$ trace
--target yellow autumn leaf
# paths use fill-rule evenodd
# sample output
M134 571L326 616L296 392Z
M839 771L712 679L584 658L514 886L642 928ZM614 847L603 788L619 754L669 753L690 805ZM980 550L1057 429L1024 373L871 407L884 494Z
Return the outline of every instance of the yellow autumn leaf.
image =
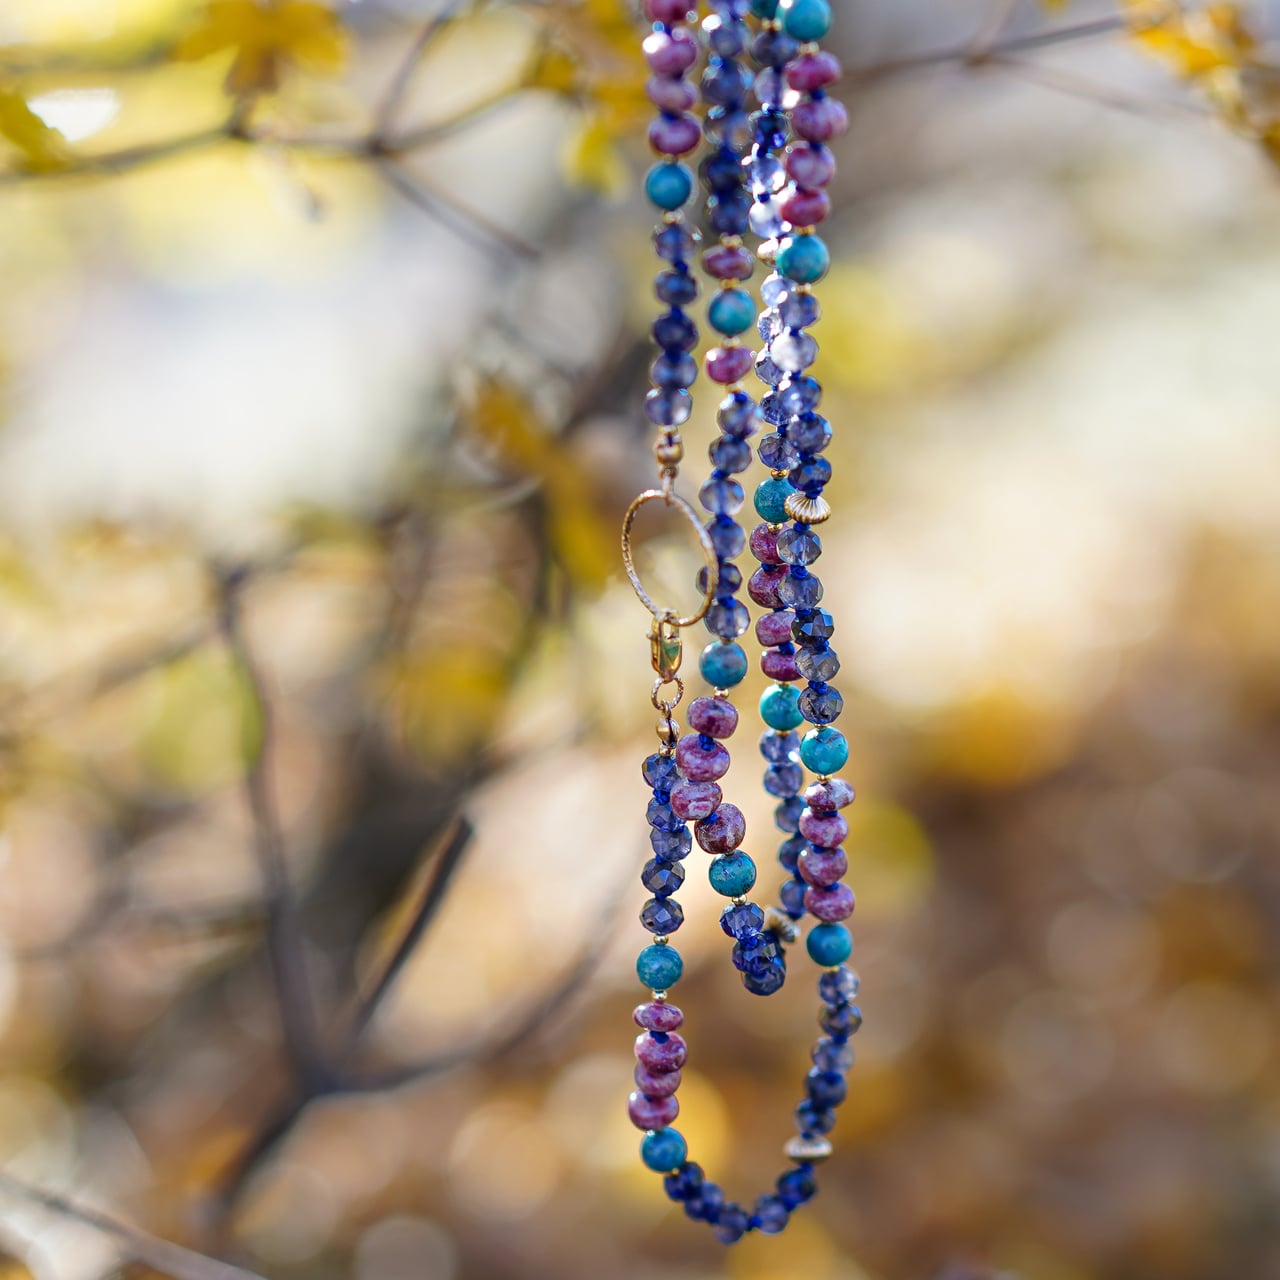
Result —
M61 133L48 125L32 110L23 96L15 90L0 89L0 135L19 150L24 167L30 171L45 172L63 167L67 161L65 141Z
M599 113L587 115L565 144L562 154L562 165L567 178L580 186L605 194L614 194L625 188L629 178L629 171L621 153L615 133L608 120Z
M287 63L321 74L334 74L342 68L347 52L346 35L334 11L312 0L284 0L273 4L266 0L211 0L201 21L176 47L174 57L179 60L198 60L230 50L235 53L226 81L227 92L237 95L278 89L282 66Z
M540 52L525 81L527 87L547 90L564 95L572 95L582 89L582 75L580 61L571 51L551 44Z

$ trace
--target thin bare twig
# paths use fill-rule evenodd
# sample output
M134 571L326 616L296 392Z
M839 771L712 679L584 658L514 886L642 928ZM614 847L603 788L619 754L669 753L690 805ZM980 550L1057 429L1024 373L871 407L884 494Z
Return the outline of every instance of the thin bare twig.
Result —
M132 1262L146 1266L179 1280L265 1280L259 1274L210 1257L150 1234L99 1211L79 1204L58 1193L32 1186L4 1171L0 1171L0 1187L12 1194L37 1205L50 1212L75 1221L115 1239Z
M430 45L447 25L453 21L469 0L451 0L440 11L422 24L388 86L383 100L376 114L371 137L379 142L385 139L395 122L395 117L407 94L419 62Z

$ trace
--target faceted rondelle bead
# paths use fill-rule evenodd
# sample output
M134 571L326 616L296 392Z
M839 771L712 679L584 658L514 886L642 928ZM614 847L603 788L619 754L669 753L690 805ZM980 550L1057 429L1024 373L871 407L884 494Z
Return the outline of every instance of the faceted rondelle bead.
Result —
M765 920L763 909L752 903L726 905L720 916L720 925L726 935L738 939L748 937L763 931Z
M813 377L805 376L791 379L778 393L780 407L791 419L815 411L822 399L822 387Z
M842 964L852 952L852 939L848 929L844 925L836 923L823 923L810 930L806 938L806 947L810 956L816 963L825 967L832 967Z
M801 1166L782 1175L777 1179L776 1186L779 1198L789 1210L793 1210L813 1198L818 1190L811 1166Z
M634 1125L641 1130L652 1130L661 1129L669 1125L677 1118L679 1111L679 1102L674 1094L661 1097L649 1097L637 1091L630 1094L628 1100L628 1115Z
M704 1183L704 1175L700 1166L692 1162L684 1164L678 1169L664 1177L664 1189L669 1198L677 1202L685 1202L699 1195Z
M832 848L841 845L848 836L849 828L847 820L837 812L826 813L815 811L809 806L801 815L799 823L799 832L815 845Z
M789 643L791 639L791 627L795 616L790 610L778 610L759 616L756 625L756 637L761 645L768 647Z
M824 588L820 579L800 566L790 566L788 574L778 585L778 594L783 604L798 611L812 609L823 599Z
M716 781L727 772L731 762L729 753L723 745L713 739L696 734L689 734L680 739L676 749L676 762L683 776L690 781Z
M821 537L810 529L790 525L779 532L777 538L777 553L783 563L807 566L815 562L822 555Z
M633 1019L637 1025L651 1032L669 1033L678 1029L685 1022L682 1010L678 1007L662 1001L650 1001L637 1006L633 1013Z
M745 633L750 626L750 615L745 605L730 598L717 600L708 610L705 620L705 625L710 632L725 639L733 639Z
M827 887L812 886L806 891L804 900L806 908L819 920L828 923L834 923L845 919L853 913L855 902L854 892L846 885L837 883Z
M851 1068L854 1060L854 1051L851 1045L827 1039L823 1039L818 1042L812 1051L811 1056L814 1066L822 1070L846 1072Z
M806 1091L810 1099L818 1106L828 1109L840 1106L847 1096L847 1082L842 1073L814 1068L806 1075Z
M734 1244L747 1233L750 1221L748 1213L737 1204L727 1206L721 1211L713 1233L722 1244Z
M835 1125L837 1117L835 1111L817 1105L811 1100L807 1099L796 1107L794 1114L796 1125L802 1134L822 1135L831 1132Z
M670 1173L681 1165L687 1157L687 1143L681 1134L675 1129L665 1128L646 1135L641 1144L641 1157L646 1166L657 1172Z
M757 447L757 453L762 463L771 470L782 471L790 471L799 461L799 453L786 437L777 432L762 437Z
M691 351L696 344L698 336L697 327L689 316L677 310L672 310L658 317L653 323L651 332L656 344L664 350L670 352Z
M801 674L806 680L816 683L825 683L833 679L840 671L840 661L837 653L828 647L802 646L797 653L797 665Z
M760 698L760 714L765 723L775 730L784 731L793 729L804 722L798 707L799 694L795 688L788 685L776 684L766 689Z
M708 307L708 319L711 326L721 333L731 336L736 336L751 328L755 321L755 302L745 290L727 289L719 291L711 300Z
M692 838L687 826L673 832L665 832L655 829L650 831L650 845L655 855L659 858L675 861L682 859L690 852L692 845Z
M695 837L704 851L715 854L726 853L739 847L745 837L746 829L745 817L735 805L726 803L721 805L711 816L697 823L694 828Z
M727 699L716 696L704 696L696 699L690 704L688 712L688 724L693 731L717 739L727 739L736 731L739 718L737 708Z
M709 446L709 455L714 467L731 474L747 470L751 464L751 450L749 445L744 441L722 436Z
M856 797L855 789L847 780L838 777L815 782L803 793L806 803L815 813L836 811L853 803Z
M838 883L848 871L847 856L842 848L825 849L809 849L801 854L798 860L797 869L800 875L806 883L813 886L824 887Z
M819 995L823 1002L829 1005L838 1005L852 1002L858 998L861 988L860 979L854 971L843 966L820 976L818 987Z
M745 532L731 517L716 515L705 527L718 557L725 561L734 559L741 551L745 543Z
M771 1235L782 1233L789 1221L790 1213L776 1195L762 1195L756 1202L753 1213L757 1228L762 1234Z
M861 1028L862 1018L860 1009L855 1005L846 1005L833 1009L825 1006L819 1013L819 1023L822 1028L833 1035L847 1036L855 1033Z
M646 176L644 186L646 196L656 207L669 211L675 210L687 202L693 190L693 174L685 165L677 163L665 162L653 166Z
M670 896L650 898L640 913L640 921L646 930L656 935L668 935L677 931L682 925L684 918L683 908Z
M726 897L737 897L748 893L755 883L757 874L755 863L747 854L738 851L715 859L710 865L708 874L713 890Z
M679 981L683 971L683 962L678 952L669 946L653 944L643 949L639 954L636 964L637 973L642 984L656 991L666 990Z
M655 279L655 293L659 300L670 306L679 307L686 306L695 301L699 294L699 286L696 278L687 272L675 271L663 271Z
M656 791L669 791L680 778L673 756L654 753L645 759L642 765L642 775L646 783Z
M782 800L775 808L775 825L784 832L795 833L798 829L798 820L803 808L803 802L795 795Z
M835 628L834 618L828 611L820 608L807 611L803 616L798 614L792 628L793 638L803 646L827 640L834 634Z
M685 879L685 870L677 863L655 858L647 862L642 872L641 881L642 885L657 897L669 897L678 891Z
M679 1070L658 1073L650 1071L641 1064L637 1064L633 1076L638 1090L649 1097L658 1098L669 1096L677 1092L682 1080L682 1074Z
M700 486L699 499L703 507L714 514L732 516L741 508L745 500L745 493L743 487L738 481L713 475Z
M842 732L829 726L822 726L812 730L802 739L800 751L802 761L812 772L822 775L835 773L847 763L849 753L848 744Z
M764 789L768 794L779 797L788 797L796 795L803 782L803 772L799 764L771 764L765 771L763 781Z
M781 732L769 729L761 735L758 745L762 756L771 763L778 764L793 762L798 759L799 735L789 731Z
M740 381L751 370L755 354L747 347L716 347L707 353L705 364L708 378L714 382L727 385Z
M812 284L822 279L830 268L830 253L824 241L816 235L798 235L787 237L780 246L776 258L777 271L787 278L802 284Z
M699 658L699 669L704 680L714 688L728 689L739 684L747 674L748 660L744 649L736 643L713 643L703 649Z
M783 28L789 36L802 43L814 42L822 39L830 29L832 15L829 0L780 0L777 11L783 23Z
M663 426L678 426L687 421L692 411L692 399L688 391L683 389L664 389L658 388L647 393L644 404L645 414L654 425Z
M635 1041L635 1057L649 1071L659 1074L675 1071L683 1067L687 1059L687 1044L681 1036L675 1033L665 1034L648 1033L638 1036Z
M687 389L697 378L697 362L690 354L682 352L660 354L650 366L650 378L656 387L666 390L674 390Z
M788 291L779 304L778 310L779 318L785 327L796 329L808 328L817 323L821 316L821 306L815 295L810 292L803 292L797 289ZM788 426L788 435L797 448L810 451L802 436L796 433L796 424L791 422Z
M784 524L788 519L785 507L786 500L795 491L787 479L778 477L770 477L760 483L755 492L753 501L756 510L762 519L771 524Z

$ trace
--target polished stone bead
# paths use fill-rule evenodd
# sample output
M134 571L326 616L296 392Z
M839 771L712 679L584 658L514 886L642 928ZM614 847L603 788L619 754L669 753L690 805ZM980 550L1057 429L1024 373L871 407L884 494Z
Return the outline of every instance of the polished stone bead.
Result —
M712 860L709 866L708 877L712 887L716 892L726 897L737 897L746 894L755 884L757 872L754 860L740 850Z
M681 1165L687 1157L687 1142L676 1129L666 1128L647 1134L641 1143L641 1157L646 1166L657 1172L670 1173Z
M836 689L825 685L816 685L807 689L801 695L799 708L807 721L818 726L829 724L839 717L843 709L843 697Z
M736 480L712 476L702 483L699 492L699 500L706 510L717 515L733 515L740 510L745 500L745 492L742 485Z
M775 824L781 831L791 833L797 832L799 816L803 809L803 801L797 796L792 796L784 799L775 807L774 816Z
M658 1074L679 1070L686 1064L688 1053L687 1043L680 1034L672 1033L647 1033L637 1036L634 1043L634 1051L637 1061L649 1071ZM650 946L645 951L652 952L666 951L676 955L670 947Z
M689 9L689 0L644 0L644 14L650 21L669 26L682 22L687 16Z
M755 904L749 903L727 905L720 915L720 924L724 934L739 940L745 939L761 932L764 928L765 918L763 910Z
M837 966L847 960L852 950L852 940L848 929L844 925L836 923L824 923L810 930L806 938L806 947L810 956L816 963L825 967Z
M662 272L655 278L655 293L659 300L671 307L682 307L692 304L698 296L700 290L696 277L686 272L672 270ZM697 367L694 361L695 376Z
M812 336L798 330L788 330L775 338L770 348L771 356L777 366L788 373L798 373L809 367L816 361L818 353L818 344Z
M804 721L798 709L799 691L790 685L775 684L766 689L760 699L759 708L761 717L767 725L776 730L783 731L792 730Z
M816 774L823 775L833 774L843 767L848 759L849 751L847 741L840 731L830 726L822 726L809 731L801 741L801 758L806 767Z
M799 830L815 846L833 848L842 845L848 835L849 829L847 820L837 812L824 812L806 808L800 819Z
M830 1034L844 1036L855 1034L862 1026L862 1016L860 1008L854 1004L837 1008L825 1007L819 1012L819 1025Z
M698 43L683 27L670 31L654 31L643 40L642 49L647 62L655 75L673 78L683 75L698 59Z
M650 826L665 832L677 831L683 824L668 803L655 796L649 803L646 809L646 817Z
M806 1075L806 1091L811 1101L820 1107L831 1108L839 1106L847 1097L847 1081L842 1073L833 1071L824 1071L814 1068Z
M780 530L777 541L777 553L781 562L791 565L809 566L821 556L822 546L820 536L811 529L792 525Z
M678 864L661 858L649 859L642 872L641 882L644 887L657 896L666 898L678 891L684 881L685 875L684 869Z
M670 390L654 389L647 393L644 404L645 414L654 425L663 426L678 426L687 421L692 411L692 398L687 390L681 389Z
M685 1203L685 1214L693 1220L713 1222L717 1220L724 1203L724 1192L719 1186L711 1182L704 1182L698 1195Z
M751 464L752 455L750 447L745 441L728 437L721 437L712 443L709 449L709 458L716 469L732 474L747 470Z
M666 990L678 982L683 972L683 962L681 956L671 946L654 944L643 949L639 954L636 964L637 975L644 985L656 991ZM661 1066L641 1058L651 1070L669 1070L682 1064L677 1062L667 1066Z
M791 647L787 646L783 648L767 649L761 654L761 671L769 679L780 682L795 681L799 679L799 673Z
M737 1204L729 1204L722 1209L713 1230L716 1237L723 1244L734 1244L747 1233L750 1220L747 1212Z
M778 852L778 860L781 866L793 875L797 873L799 857L808 850L806 843L798 833L792 833L780 845Z
M714 688L731 688L740 683L748 671L747 655L739 644L713 642L704 648L699 657L699 669L704 680Z
M779 608L782 603L779 594L779 587L787 576L786 566L761 566L752 575L748 582L748 592L752 600L763 607L771 609Z
M815 608L823 598L824 590L821 580L801 567L792 567L786 576L778 585L778 595L783 604L798 611Z
M763 785L767 794L781 798L795 796L803 784L804 772L799 764L786 763L769 766L764 772Z
M785 327L798 330L808 328L817 323L821 316L821 309L817 297L812 293L789 290L780 301L778 308L779 317Z
M746 542L745 531L729 516L715 516L705 527L717 556L723 561L734 560L742 551Z
M653 1130L662 1129L674 1122L679 1112L679 1103L674 1094L657 1098L650 1098L636 1090L628 1096L628 1114L632 1123L641 1130Z
M778 13L786 33L800 43L809 43L821 40L829 31L832 19L830 0L779 0Z
M678 771L673 757L654 753L646 758L642 765L642 775L646 783L656 791L669 791L679 779Z
M794 732L769 729L762 734L758 744L760 753L764 759L772 764L792 763L798 761L799 736Z
M753 1219L757 1229L763 1234L768 1235L780 1234L788 1224L790 1215L786 1207L777 1196L765 1194L758 1198L753 1210Z
M664 1189L669 1198L679 1203L689 1201L700 1194L705 1180L703 1170L696 1163L688 1162L666 1176L664 1180Z
M760 483L755 492L753 500L756 511L762 519L771 524L784 524L787 520L785 501L795 491L787 479L776 477L770 477Z
M798 614L792 628L792 634L795 641L802 646L811 644L817 641L829 639L835 630L834 618L828 611L819 608L802 615Z
M671 115L679 115L690 110L697 102L697 91L687 80L653 75L646 83L645 88L647 96L652 103Z
M687 855L692 847L692 835L686 826L671 832L654 829L650 831L650 844L653 851L659 858L671 861L677 861Z
M807 228L815 226L826 220L830 211L830 199L825 190L794 189L788 192L782 200L780 208L783 216L793 228Z
M711 633L726 639L733 639L745 633L750 625L750 615L745 605L738 601L730 599L718 601L709 608L706 616L705 625Z
M652 335L656 344L668 352L691 351L697 342L697 329L692 319L685 313L675 308L655 319L652 328Z
M710 51L717 57L726 59L733 58L744 51L746 46L746 31L744 25L729 17L714 13L703 19L702 26Z
M773 612L762 614L756 621L756 638L763 646L770 647L791 643L791 627L794 620L794 612L787 610L778 610Z
M824 684L833 679L840 670L840 663L837 653L829 647L820 648L806 645L798 648L796 656L797 666L800 673L807 681Z
M740 107L749 93L753 82L753 76L749 68L739 63L717 56L710 64L700 80L704 101L727 107Z
M783 434L775 432L762 437L757 446L757 453L760 460L768 469L778 471L789 471L797 464L799 457L798 451Z
M797 869L800 875L808 885L824 887L838 883L848 871L847 855L842 847L821 847L806 850L799 858Z
M857 999L860 993L861 985L858 975L846 967L841 967L822 974L819 980L818 989L820 998L826 1005L836 1007L851 1003Z
M808 911L818 919L827 923L835 923L847 918L852 914L855 905L854 892L845 884L835 884L828 887L810 887L806 892L804 901Z
M721 559L716 569L714 595L718 598L731 598L742 585L742 575L740 569L730 561ZM696 581L699 592L706 592L711 582L711 571L705 564L698 572Z
M767 565L776 565L780 563L777 554L777 541L778 531L771 528L767 523L762 523L755 526L750 535L750 550L757 560Z
M813 142L825 142L844 134L848 128L848 115L844 105L835 98L823 97L800 102L792 111L792 126L797 137Z
M815 378L805 376L792 379L778 391L780 405L790 419L814 411L821 402L822 388Z
M701 130L697 120L693 116L686 114L664 115L654 118L648 129L648 139L651 146L658 153L668 156L682 156L694 150L701 140ZM677 201L677 205L684 203L683 199Z
M768 996L774 994L785 984L786 970L785 960L780 956L770 962L744 972L742 977L743 985L750 993L761 996Z
M742 172L740 160L732 150L715 150L706 156L699 167L700 175L707 190L713 193L720 193L742 189Z
M819 492L830 480L832 472L831 462L824 457L811 457L803 460L791 473L789 478L794 487L807 493Z
M831 1038L823 1038L816 1043L811 1053L811 1057L816 1069L823 1071L847 1072L852 1066L854 1059L853 1047L841 1039Z
M674 224L663 224L656 229L653 236L654 247L659 257L666 261L683 266L692 256L699 238L696 232L682 222ZM666 272L659 276L660 281L673 275L679 275L688 280L693 280L693 297L697 296L697 282L684 270L678 268L674 271Z
M763 396L760 402L760 409L761 417L766 424L780 431L784 431L792 416L783 408L779 391L770 391Z
M817 89L824 88L838 81L842 73L842 67L835 55L825 51L802 54L784 69L788 86L802 93L811 93Z
M809 1099L798 1105L794 1113L796 1126L801 1135L823 1135L831 1132L835 1127L837 1116L834 1110L819 1106Z
M690 705L688 712L688 724L693 731L717 739L728 739L735 731L739 721L738 710L730 700L717 696L703 696L695 699Z
M753 258L746 249L738 246L719 245L708 249L703 256L703 265L709 275L718 280L748 280L753 273L754 265Z
M647 902L641 912L639 917L643 927L649 932L658 935L667 935L675 932L681 927L684 917L683 910L679 903L668 897L654 897Z
M712 196L707 202L707 217L710 227L720 236L740 236L745 234L749 226L752 201L745 188Z
M783 1174L777 1179L776 1186L779 1199L790 1211L812 1199L818 1189L811 1166L801 1166Z
M689 734L681 738L676 749L677 764L684 778L694 781L716 781L726 773L730 765L729 752L721 743L698 734Z
M688 388L697 378L697 361L687 353L663 353L656 358L650 368L650 378L655 386L664 390L676 390Z
M687 202L692 192L694 180L692 172L683 164L672 162L662 162L653 166L646 176L644 186L646 196L656 207L668 211L676 209Z
M658 1073L651 1072L641 1064L637 1064L633 1077L639 1092L653 1098L667 1097L676 1093L682 1081L682 1074L679 1070L670 1072Z
M745 819L740 809L729 803L724 803L711 815L695 824L694 833L700 847L708 853L721 854L738 848L745 837L746 829Z
M801 142L792 148L786 157L785 162L788 173L799 187L810 190L822 188L829 184L835 174L836 166L835 156L830 150L820 145Z
M749 347L715 347L707 353L705 360L707 376L711 381L724 385L736 383L746 376L752 369L755 356Z
M779 901L783 910L794 919L799 919L805 914L804 901L805 883L794 879L785 882L781 887L779 893Z
M831 778L826 781L814 782L806 791L804 797L807 805L816 812L833 812L852 804L857 796L852 785L842 778Z
M746 147L751 135L751 124L746 112L740 109L716 106L708 110L704 124L704 132L711 141L722 147L736 151L740 151Z
M707 817L719 807L722 801L722 790L716 782L699 782L684 780L673 786L670 799L670 808L681 821L697 821Z
M711 300L708 307L708 319L711 326L719 332L731 336L735 336L751 328L755 321L756 314L754 301L750 294L740 289L721 289Z
M751 12L757 17L766 21L771 21L776 17L779 0L751 0Z
M681 1009L664 1001L650 1001L637 1006L633 1012L633 1020L640 1026L649 1031L669 1033L678 1029L684 1023L684 1016Z
M779 273L788 279L803 284L812 284L822 279L830 268L830 253L824 241L815 234L787 236L779 247L775 261Z
M745 439L753 435L759 425L759 410L753 399L747 393L739 391L726 396L720 403L717 413L717 424L724 434L737 439Z

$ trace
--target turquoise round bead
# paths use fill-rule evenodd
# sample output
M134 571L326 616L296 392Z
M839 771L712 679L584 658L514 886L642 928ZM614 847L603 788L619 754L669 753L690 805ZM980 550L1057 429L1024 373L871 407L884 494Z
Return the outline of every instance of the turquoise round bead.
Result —
M741 645L734 642L729 644L713 642L704 648L699 657L699 667L702 677L714 688L727 689L737 685L745 678L748 670L748 659Z
M778 251L775 262L778 273L799 284L812 284L822 279L828 272L830 265L830 253L824 241L816 235L809 234L786 237Z
M714 891L726 897L737 897L749 892L756 882L757 870L754 862L750 856L739 851L712 860L709 869L709 879Z
M760 713L763 720L770 728L780 731L786 731L796 728L802 723L804 718L799 706L800 693L798 689L789 685L775 684L766 689L760 699Z
M800 751L801 760L808 769L819 775L830 775L840 770L848 760L849 752L848 744L842 732L830 726L823 726L812 730L801 740Z
M777 9L782 18L784 29L792 38L803 43L821 40L829 31L832 20L832 12L828 0L780 0Z
M757 17L767 21L772 20L776 17L779 5L779 0L752 0L751 11Z
M708 319L712 327L722 334L734 337L752 328L756 319L756 308L753 298L746 291L738 289L727 289L720 292L713 298L708 307Z
M677 209L687 202L692 192L693 176L690 170L682 164L671 162L655 164L649 171L645 180L645 194L656 207L668 211Z
M810 956L816 963L824 967L834 967L842 964L851 954L853 945L851 934L846 926L836 923L824 923L816 926L809 931L806 938L806 946Z
M688 1153L686 1140L677 1130L669 1128L648 1132L642 1140L640 1151L642 1160L647 1167L656 1172L663 1173L671 1173L684 1164Z
M781 524L786 522L788 518L785 508L786 499L795 491L789 481L784 478L771 477L761 482L755 491L753 502L756 511L765 522L772 524Z
M646 946L638 955L636 965L636 972L643 985L657 991L667 990L678 982L683 973L683 961L678 952L668 945L654 945Z

